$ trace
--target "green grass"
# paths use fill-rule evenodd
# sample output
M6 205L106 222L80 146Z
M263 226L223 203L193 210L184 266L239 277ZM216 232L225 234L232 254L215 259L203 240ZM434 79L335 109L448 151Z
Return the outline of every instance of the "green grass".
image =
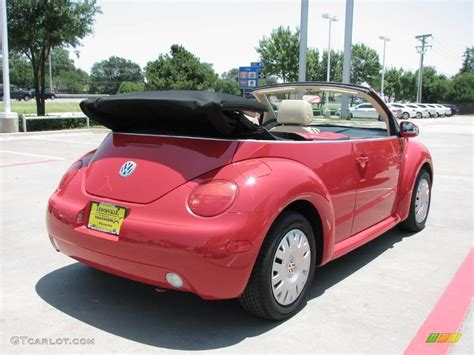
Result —
M56 102L46 101L46 114L62 112L80 112L79 103L75 102ZM11 103L11 111L17 113L21 115L36 115L36 104L34 100L31 100L27 102L13 100ZM3 102L0 102L0 111L3 111Z

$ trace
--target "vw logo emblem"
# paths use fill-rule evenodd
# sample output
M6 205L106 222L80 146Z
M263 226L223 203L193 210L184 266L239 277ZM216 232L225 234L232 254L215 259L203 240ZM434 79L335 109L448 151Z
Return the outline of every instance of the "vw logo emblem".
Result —
M124 177L128 177L129 176L135 171L137 164L133 161L126 161L121 167L119 171L120 176Z

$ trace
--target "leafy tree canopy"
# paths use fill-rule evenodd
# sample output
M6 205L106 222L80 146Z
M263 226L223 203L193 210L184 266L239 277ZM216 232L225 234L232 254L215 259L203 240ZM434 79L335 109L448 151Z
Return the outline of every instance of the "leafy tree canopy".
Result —
M266 72L271 75L275 75L284 82L290 82L297 81L298 77L299 55L299 30L293 31L288 27L280 26L272 32L269 37L263 37L263 39L259 41L259 45L256 49L260 56L261 60Z
M228 93L228 94L239 95L241 94L241 91L238 85L238 82L234 79L217 79L214 90L217 92Z
M75 47L80 44L81 39L92 32L96 14L100 12L100 8L96 5L95 1L49 0L9 0L7 4L9 42L11 49L27 56L32 64L34 86L36 93L37 112L40 116L45 114L44 95L45 86L46 63L51 48L68 46Z
M141 92L145 91L145 83L143 82L133 82L125 81L120 84L117 93L124 93L137 92Z
M91 70L90 81L90 88L91 92L102 94L113 94L117 93L121 83L125 81L130 82L142 82L143 78L142 71L139 65L127 59L115 56L114 56L94 64Z
M210 64L200 62L198 58L181 46L176 44L171 46L170 54L161 54L157 60L149 62L145 68L145 76L147 88L155 90L176 89L207 90L212 90L217 82L217 75Z
M472 47L467 47L463 55L463 61L462 66L459 73L474 72L474 46Z
M356 44L352 46L351 69L351 82L357 84L361 84L364 82L366 82L372 86L374 85L377 75L381 69L381 66L377 52L373 49L364 44Z

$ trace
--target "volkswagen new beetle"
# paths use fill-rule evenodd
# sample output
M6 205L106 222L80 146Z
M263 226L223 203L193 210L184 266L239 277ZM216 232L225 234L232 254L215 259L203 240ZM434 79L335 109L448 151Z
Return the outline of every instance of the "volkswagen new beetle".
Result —
M84 113L112 130L97 149L85 154L68 169L49 201L47 212L47 226L51 242L55 249L91 267L160 288L192 292L207 300L238 298L245 309L253 314L270 319L284 319L294 314L303 306L316 269L379 236L396 225L413 232L424 229L429 210L433 171L430 153L418 140L410 139L418 134L418 128L409 121L396 122L391 112L374 91L367 88L351 85L315 82L264 87L253 92L255 100L225 94L196 91L164 91L128 94L85 100L80 105ZM370 104L378 112L352 117L350 108L362 102Z

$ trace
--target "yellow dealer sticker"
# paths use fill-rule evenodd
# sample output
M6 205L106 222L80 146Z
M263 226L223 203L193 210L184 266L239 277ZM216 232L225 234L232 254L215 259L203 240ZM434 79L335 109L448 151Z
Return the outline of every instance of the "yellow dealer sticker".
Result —
M126 208L118 206L111 204L96 202L91 202L91 209L89 219L88 228L112 234L117 235L120 233L121 226L124 220L126 212Z

